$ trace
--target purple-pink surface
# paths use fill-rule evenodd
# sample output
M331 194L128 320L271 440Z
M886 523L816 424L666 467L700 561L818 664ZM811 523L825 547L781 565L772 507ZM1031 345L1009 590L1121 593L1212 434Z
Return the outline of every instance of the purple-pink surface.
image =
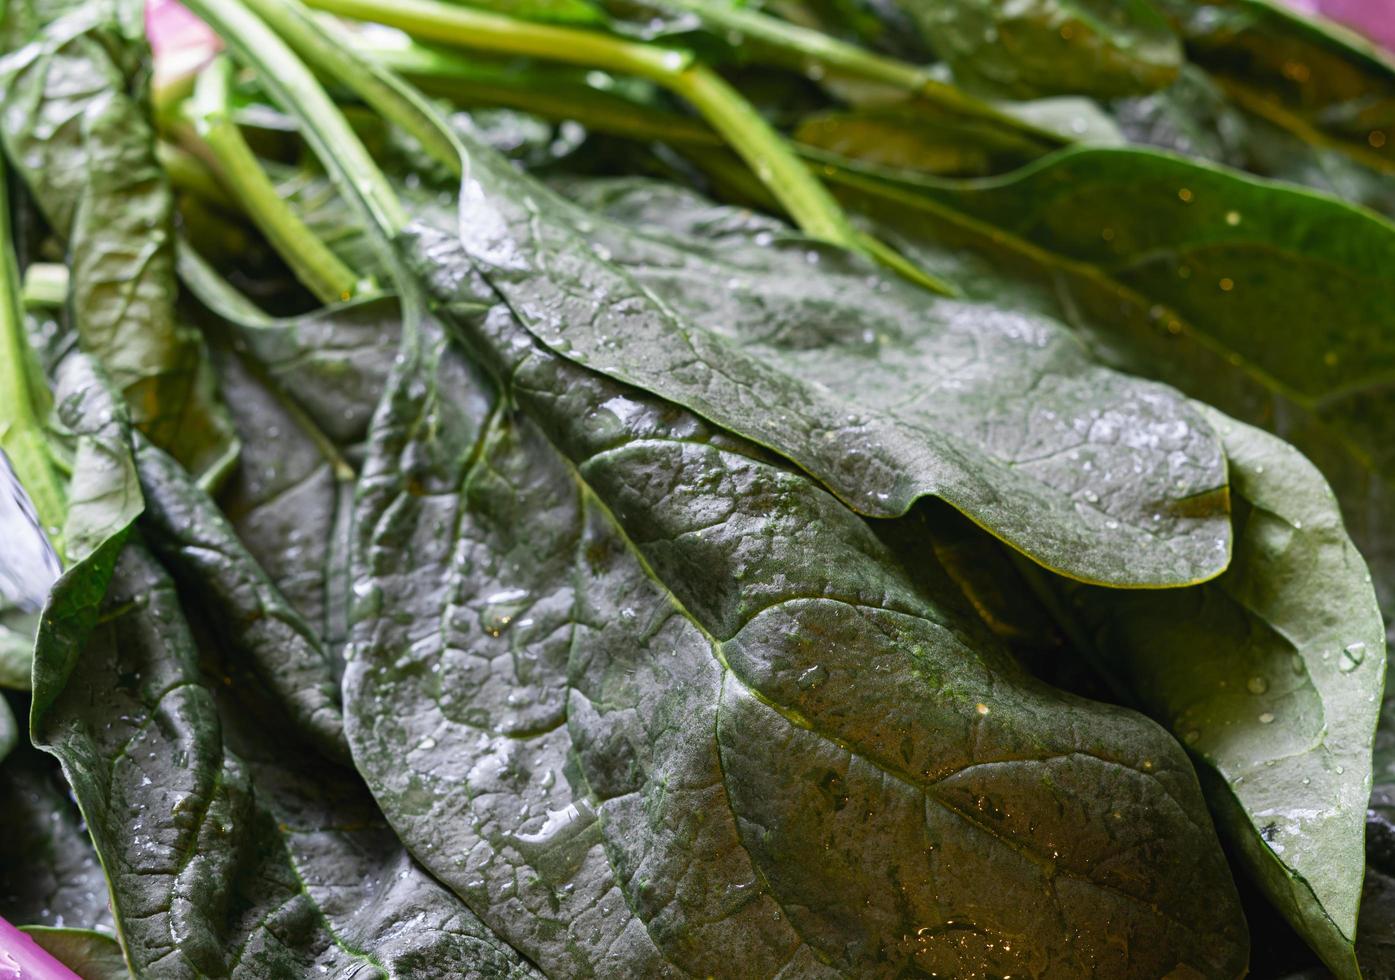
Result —
M0 980L81 980L78 976L47 953L30 937L0 917Z
M1319 15L1345 25L1365 35L1388 50L1395 51L1395 0L1283 0L1287 5L1302 12Z

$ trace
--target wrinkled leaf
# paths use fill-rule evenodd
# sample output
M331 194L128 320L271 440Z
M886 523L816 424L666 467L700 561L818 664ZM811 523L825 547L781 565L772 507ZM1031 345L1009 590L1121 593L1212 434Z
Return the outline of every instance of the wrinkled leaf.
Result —
M1343 529L1336 500L1314 466L1274 436L1212 414L1225 443L1238 505L1236 554L1230 571L1201 589L1160 593L1067 588L1069 603L1100 670L1120 684L1130 699L1171 730L1205 766L1203 782L1223 832L1231 835L1249 868L1270 898L1340 977L1357 977L1353 952L1364 869L1366 806L1371 787L1371 739L1380 705L1385 665L1384 627L1365 566Z
M190 252L181 263L183 279L207 309L206 328L211 333L219 379L243 447L239 463L220 492L220 502L241 543L336 656L347 639L347 565L355 478L354 463L374 406L389 374L398 343L397 302L391 296L359 301L292 318L273 319L248 302Z
M259 363L267 378L296 405L335 446L343 450L363 440L378 397L384 386L398 347L400 317L395 296L367 297L298 316L278 318L267 315L235 290L191 250L181 254L180 273L187 287L220 325L216 327L235 345L243 347Z
M920 178L839 174L849 202L907 243L963 244L998 265L989 276L956 275L972 295L994 295L1000 302L1041 308L1029 285L1033 279L1107 363L1168 382L1244 421L1275 432L1314 461L1338 493L1348 528L1371 568L1385 609L1395 602L1395 462L1386 423L1395 416L1386 379L1395 358L1395 305L1389 302L1388 267L1395 250L1395 226L1371 214L1311 193L1145 150L1073 150L1004 178L959 184ZM1022 277L1014 286L1003 287L1004 271Z
M111 875L112 905L128 957L137 973L164 976L311 976L320 973L433 978L445 974L487 977L529 977L530 970L487 932L463 906L421 872L395 843L354 777L307 748L290 726L290 713L257 658L271 643L257 627L231 632L206 630L202 616L190 622L168 576L135 539L123 550L108 589L91 589L90 564L72 569L55 587L37 649L40 667L67 665L68 670L36 670L35 739L60 759ZM163 520L185 508L209 506L177 466L143 449L145 491L154 508L146 520L184 574L208 566L202 535L185 539ZM232 621L240 610L224 603L244 599L211 589L206 598L211 623ZM246 559L224 555L228 576L248 576Z
M106 0L71 9L41 0L18 0L7 5L0 27L0 119L5 149L55 233L66 243L71 268L69 310L84 349L95 355L128 401L135 423L158 444L167 447L192 471L214 481L236 456L236 443L216 396L199 337L175 316L172 192L154 152L154 134L137 95L145 81L136 62L145 48L130 39L129 4Z
M141 441L136 451L144 487L157 491L153 498L149 494L145 538L157 552L178 559L180 574L189 592L199 596L214 629L246 657L250 670L280 704L306 741L333 759L348 762L343 736L337 670L321 636L288 602L242 544L230 524L208 497L181 485L181 471L172 459Z
M0 766L0 803L5 813L5 834L0 836L0 916L17 925L98 928L111 932L113 925L107 902L107 883L88 834L54 760L25 744Z
M1147 0L1026 0L1008 4L997 0L900 0L928 43L950 66L961 85L1019 99L1066 93L1111 97L1150 91L1167 85L1176 75L1182 60L1181 47L1165 21Z
M937 495L1035 560L1081 580L1122 585L1186 585L1216 575L1227 563L1229 543L1222 454L1206 425L1173 392L1097 368L1060 324L991 306L939 299L853 256L771 228L738 233L702 255L571 206L517 174L476 143L461 208L460 231L472 262L496 292L547 346L595 369L662 395L788 456L864 514L898 516L922 495ZM822 358L824 339L860 340L866 353L855 374ZM440 279L453 286L460 273L442 268Z
M1198 405L1225 441L1234 493L1241 498L1235 560L1226 575L1202 588L1161 592L1078 589L1087 636L1098 639L1100 668L1120 678L1127 697L1173 731L1223 776L1209 795L1271 895L1335 967L1350 968L1363 865L1363 823L1371 769L1370 742L1385 672L1383 626L1364 564L1346 536L1333 495L1313 466L1280 441ZM690 252L706 247L743 265L750 260L732 245L741 217L728 209L704 208L694 197L617 182L581 185L574 192L607 213L651 231L660 227L687 233ZM994 594L995 588L1010 588L1015 576L998 568L985 583L976 573L994 568L980 551L957 564L935 548L991 627L1009 638L1024 627L994 613L1012 598ZM856 346L824 341L823 356L852 376L865 377Z
M345 677L347 734L376 798L415 855L546 973L563 975L741 975L998 974L1160 976L1175 968L1238 976L1246 963L1243 927L1191 773L1174 742L1134 714L1062 695L1030 679L979 624L931 558L903 568L863 521L802 475L679 408L557 357L518 326L505 306L472 310L479 285L456 282L455 328L506 389L498 397L433 327L409 341L377 419L359 493L354 652ZM418 249L441 277L471 274L458 240L417 225Z

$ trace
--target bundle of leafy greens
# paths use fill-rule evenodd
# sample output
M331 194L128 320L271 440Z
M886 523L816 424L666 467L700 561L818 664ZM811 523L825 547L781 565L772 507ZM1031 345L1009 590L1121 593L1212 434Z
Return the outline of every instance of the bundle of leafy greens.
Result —
M1395 554L1395 62L1353 35L1261 0L768 0L188 0L223 48L192 73L156 72L137 0L0 2L0 612L0 912L81 977L1264 977L1395 977L1395 705L1382 701Z

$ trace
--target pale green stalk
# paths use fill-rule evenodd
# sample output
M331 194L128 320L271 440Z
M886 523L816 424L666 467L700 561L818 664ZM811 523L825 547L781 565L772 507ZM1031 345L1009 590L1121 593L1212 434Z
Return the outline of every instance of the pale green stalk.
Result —
M27 341L21 304L21 287L17 261L13 248L4 162L0 158L0 444L33 504L39 522L59 555L63 554L62 528L65 522L66 498L63 482L53 464L43 423L31 396L35 387L29 373L37 363Z
M200 139L204 142L216 162L220 175L244 210L297 277L322 302L331 303L350 299L356 290L359 278L294 213L260 164L228 110L233 66L225 55L213 59L199 74L189 114Z

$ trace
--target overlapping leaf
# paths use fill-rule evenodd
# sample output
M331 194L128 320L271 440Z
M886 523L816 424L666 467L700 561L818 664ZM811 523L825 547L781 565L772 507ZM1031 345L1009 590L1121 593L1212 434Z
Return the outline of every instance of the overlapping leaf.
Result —
M76 6L32 0L8 3L0 27L0 129L7 155L26 182L49 224L66 245L71 273L70 315L84 347L98 358L128 402L137 425L197 473L215 480L235 458L236 447L197 334L179 321L175 312L173 200L168 181L155 158L154 135L137 93L144 79L138 59L146 48L134 41L140 6L109 0Z
M0 803L6 812L5 835L0 840L0 916L14 924L61 928L68 927L98 928L110 933L113 924L107 904L107 882L79 813L69 797L55 761L28 746L27 742L0 766Z
M1387 175L1395 173L1395 65L1390 56L1356 34L1327 21L1307 18L1277 0L1159 0L1159 6L1175 25L1185 43L1188 59L1205 69L1242 106L1307 142L1340 148Z
M956 79L965 85L1016 98L1076 93L1110 97L1157 89L1174 79L1182 60L1181 47L1165 21L1147 0L1104 2L1097 0L1037 0L1008 4L986 0L901 0L901 5L914 18L928 44L952 67Z
M1350 202L1368 207L1388 217L1395 217L1395 182L1380 162L1332 143L1305 129L1244 110L1201 70L1188 64L1176 83L1163 91L1135 99L1120 100L1110 107L1130 141L1244 169L1259 175L1310 187Z
M107 934L87 929L69 928L29 927L24 930L41 947L84 980L127 980L130 974L119 943Z
M1173 392L1097 368L1060 324L989 305L940 300L855 258L798 238L781 243L773 230L753 241L714 284L711 261L686 270L692 256L567 204L517 174L476 143L462 203L461 229L471 260L534 335L566 357L675 401L792 459L860 511L877 517L903 514L922 495L937 495L1036 560L1075 578L1118 585L1180 585L1210 578L1227 564L1229 540L1222 453L1206 425ZM817 338L850 332L864 338L867 354L854 372L818 363ZM908 391L911 378L926 388Z
M1395 227L1375 216L1324 197L1147 151L1078 150L1041 162L1008 178L954 184L919 178L843 174L848 200L913 249L918 241L939 249L961 243L997 265L985 275L960 276L971 293L990 289L1011 304L1060 309L1109 363L1168 382L1242 420L1276 432L1312 458L1338 493L1348 527L1375 575L1378 594L1388 609L1395 593L1394 504L1392 499L1387 374L1395 358L1386 267L1395 250ZM1013 272L1018 282L1003 294L1003 271Z
M376 423L360 490L354 654L345 677L347 734L376 797L409 847L511 943L552 974L870 975L904 970L1152 977L1179 967L1225 977L1243 969L1245 944L1196 788L1172 741L1134 715L1060 695L1029 678L979 625L932 559L903 568L860 518L787 466L679 408L558 357L518 326L507 306L473 310L479 289L458 239L418 226L418 247L442 297L452 290L468 305L447 310L472 356L506 385L498 396L433 326L406 350Z
M92 588L90 563L71 570L54 590L37 649L43 684L36 687L35 739L61 759L110 876L113 910L129 960L140 975L176 977L218 975L257 977L343 971L376 976L529 976L532 972L398 848L355 778L308 748L292 725L303 671L293 662L279 667L265 656L282 649L280 625L294 620L271 592L232 588L258 576L244 555L210 553L220 522L212 506L167 457L150 447L141 451L142 478L152 507L147 527L179 569L209 582L203 616L190 620L168 577L138 539L124 547L107 589ZM242 629L209 633L205 624L242 625ZM268 684L267 670L284 671ZM371 887L376 901L360 900Z
M1081 589L1074 592L1090 622L1081 636L1093 638L1104 669L1126 679L1125 692L1223 775L1211 794L1214 805L1276 900L1335 964L1349 965L1361 884L1365 798L1369 791L1370 745L1383 678L1383 627L1364 564L1345 535L1332 493L1312 465L1280 441L1198 405L1222 435L1240 508L1237 554L1226 576L1200 589L1154 592ZM718 278L714 257L750 269L749 241L762 232L760 222L650 183L613 182L574 185L573 196L634 225L649 238L665 237L690 257L680 273L694 281ZM829 335L797 345L811 356L804 364L858 374L864 352L856 341ZM663 282L676 274L671 263L654 263L635 274L669 296L677 293ZM1011 589L1016 576L998 571L999 587ZM969 563L985 565L983 554Z
M1366 806L1371 787L1371 740L1380 706L1385 664L1384 627L1364 563L1344 533L1336 500L1316 469L1282 441L1245 425L1215 418L1230 459L1233 491L1239 501L1236 558L1227 574L1200 590L1160 594L1067 590L1101 670L1119 682L1131 699L1167 725L1209 769L1208 798L1266 892L1339 976L1358 976L1353 952L1364 869Z

